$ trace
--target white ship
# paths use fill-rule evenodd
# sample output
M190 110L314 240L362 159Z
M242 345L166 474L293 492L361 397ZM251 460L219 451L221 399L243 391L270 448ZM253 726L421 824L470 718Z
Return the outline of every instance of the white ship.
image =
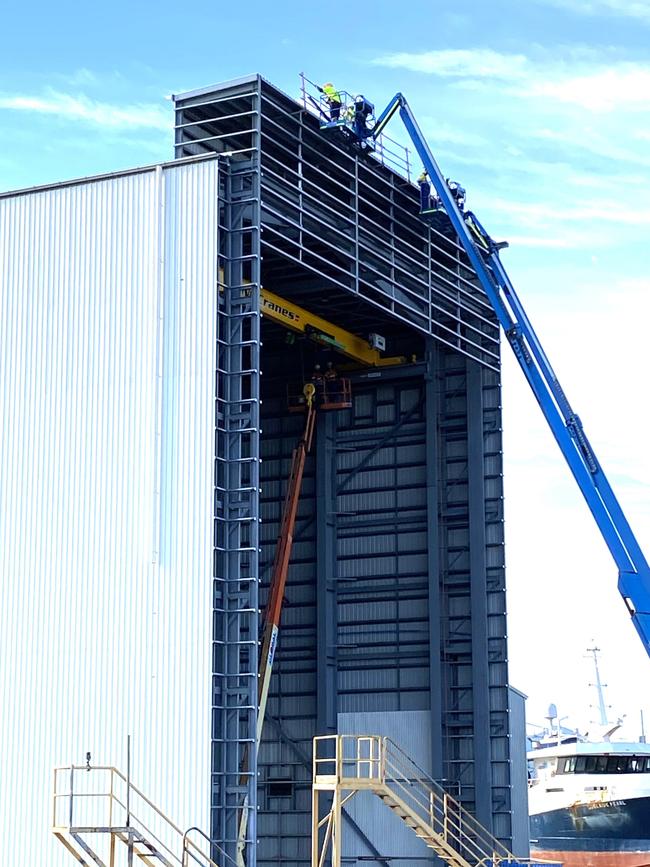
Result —
M536 748L529 751L529 809L532 858L563 862L566 867L643 867L650 864L650 745L643 742L618 742L611 739L620 724L604 730L597 740L562 730L558 722L557 729L537 738ZM598 670L597 648L589 648L594 656L601 719L606 718L602 687Z

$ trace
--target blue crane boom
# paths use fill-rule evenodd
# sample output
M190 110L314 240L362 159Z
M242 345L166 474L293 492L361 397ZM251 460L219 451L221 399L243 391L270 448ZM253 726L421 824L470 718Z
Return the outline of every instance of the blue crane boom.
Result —
M619 571L618 587L646 651L650 656L650 568L620 505L585 433L579 416L573 411L499 257L500 244L495 244L475 217L471 215L475 230L470 227L430 150L405 97L398 92L371 127L356 124L353 129L363 147L374 141L398 112L444 209L459 238L557 442L586 501Z

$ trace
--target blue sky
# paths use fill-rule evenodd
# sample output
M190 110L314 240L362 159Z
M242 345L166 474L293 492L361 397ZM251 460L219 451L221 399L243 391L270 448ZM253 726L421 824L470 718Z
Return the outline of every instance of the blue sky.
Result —
M199 6L187 16L168 2L94 6L66 1L55 4L10 5L3 13L3 51L0 57L0 189L17 188L168 159L172 157L172 104L165 96L255 71L295 95L300 69L316 80L332 79L338 87L368 95L381 108L397 89L406 94L445 174L460 179L468 189L468 203L495 237L511 240L503 259L643 545L650 550L650 482L647 337L650 289L648 239L650 224L650 1L639 0L521 0L410 2L405 13L394 3L258 3ZM649 664L617 594L615 568L506 348L504 363L504 415L506 458L506 512L512 682L530 695L529 716L538 720L551 699L582 724L590 718L583 689L590 678L581 652L594 637L604 649L603 663L614 710L635 719L628 734L638 734L638 709L644 706L650 721Z

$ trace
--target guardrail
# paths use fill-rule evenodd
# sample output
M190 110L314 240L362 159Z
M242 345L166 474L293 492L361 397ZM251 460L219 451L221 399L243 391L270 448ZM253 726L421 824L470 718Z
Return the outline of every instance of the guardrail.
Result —
M390 168L410 182L414 176L411 155L409 149L385 133L381 133L373 142L373 150L367 152L381 164ZM328 117L329 110L327 100L318 92L317 87L304 74L300 72L300 101L304 109L321 120ZM341 102L341 117L345 118L345 113L354 102L354 96L346 91L338 91Z
M115 848L117 841L129 847L141 861L148 864L154 863L179 867L223 867L231 860L218 844L213 841L200 829L194 826L184 831L171 820L142 792L116 768L111 766L79 766L55 767L52 803L52 832L81 863L85 863L80 849L98 863L105 863L112 867L116 864ZM210 854L216 849L220 856L220 863L213 861Z
M317 790L334 791L334 804L329 816L319 822L313 819L312 865L322 867L326 846L337 837L336 816L342 806L356 791L371 790L447 863L463 867L506 864L517 865L544 863L530 859L523 860L515 856L448 792L419 766L390 738L374 735L333 735L314 738L313 766L314 804L318 803ZM318 831L325 825L324 845L319 848ZM333 851L332 864L341 855Z

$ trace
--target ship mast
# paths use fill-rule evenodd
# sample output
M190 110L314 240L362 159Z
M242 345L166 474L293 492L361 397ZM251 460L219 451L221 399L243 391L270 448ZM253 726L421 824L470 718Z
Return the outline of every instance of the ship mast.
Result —
M592 653L595 671L595 683L589 685L596 688L597 696L597 705L600 717L600 724L604 726L610 725L607 716L607 710L604 695L604 687L608 685L602 683L600 676L598 661L598 654L601 649L595 646L587 648L587 653Z

